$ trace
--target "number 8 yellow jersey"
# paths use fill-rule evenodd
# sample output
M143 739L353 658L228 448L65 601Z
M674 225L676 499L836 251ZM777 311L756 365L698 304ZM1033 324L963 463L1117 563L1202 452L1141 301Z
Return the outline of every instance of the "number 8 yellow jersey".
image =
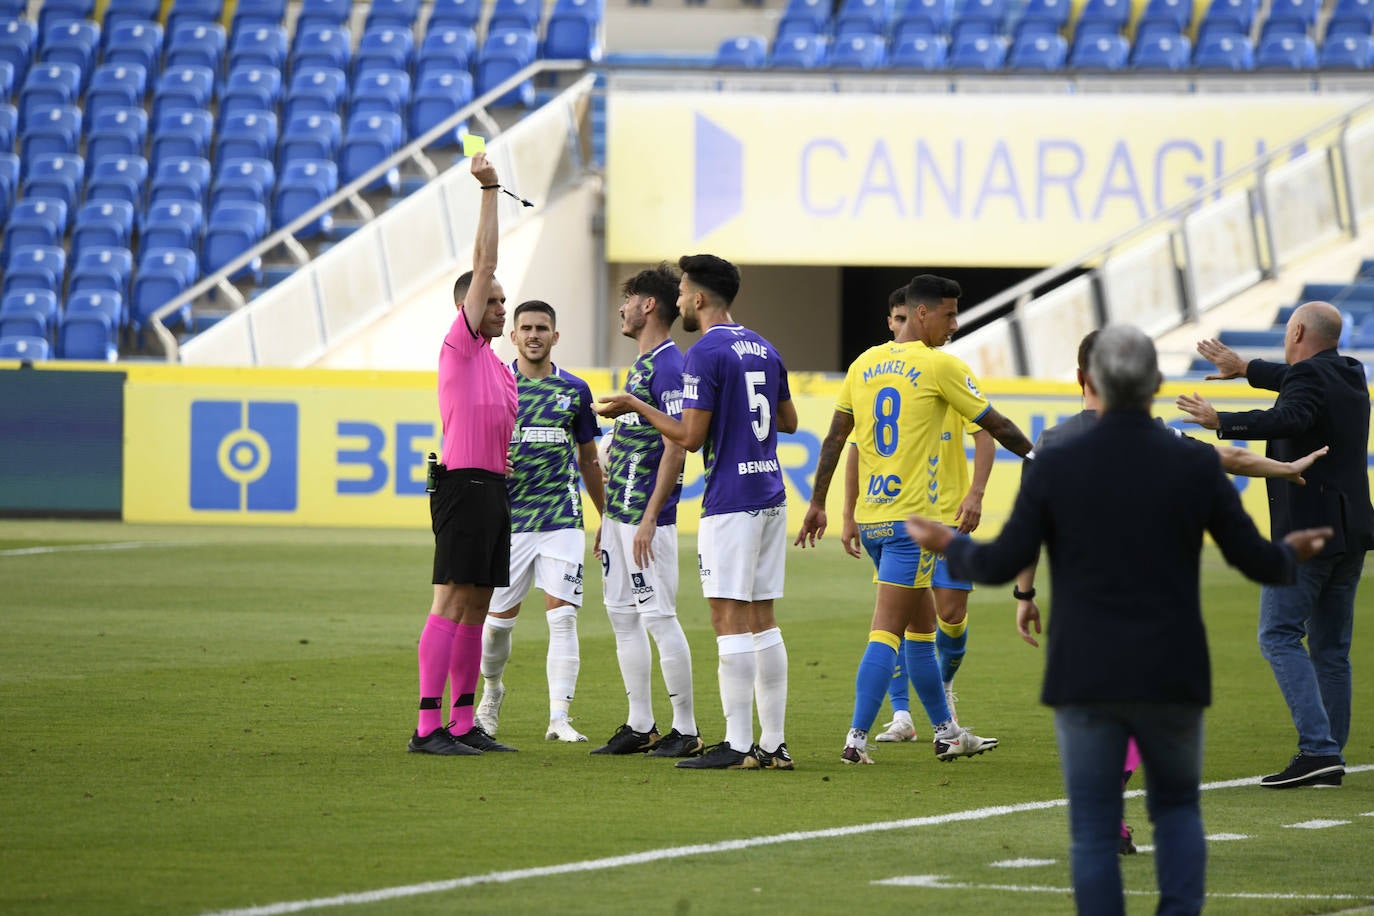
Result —
M950 410L971 421L979 420L991 406L980 393L964 361L915 341L906 343L891 342L872 347L850 365L835 408L854 415L854 438L859 453L859 494L854 520L863 523L899 520L914 512L935 516L940 492L942 432Z

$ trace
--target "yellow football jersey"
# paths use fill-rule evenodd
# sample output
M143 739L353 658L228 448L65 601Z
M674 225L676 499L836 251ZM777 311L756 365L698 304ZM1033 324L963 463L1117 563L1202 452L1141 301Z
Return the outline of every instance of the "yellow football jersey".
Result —
M965 445L965 433L971 435L982 429L977 423L966 419L951 407L946 413L945 421L941 431L941 439L937 465L926 468L929 478L935 480L938 486L934 493L927 492L930 515L948 525L956 525L955 515L968 490L970 481L969 462Z
M855 416L854 438L859 451L859 496L855 511L856 522L867 523L902 519L912 513L936 515L931 496L938 502L942 436L947 414L952 410L961 418L971 421L981 418L989 408L964 361L918 342L890 342L870 348L850 365L836 407Z

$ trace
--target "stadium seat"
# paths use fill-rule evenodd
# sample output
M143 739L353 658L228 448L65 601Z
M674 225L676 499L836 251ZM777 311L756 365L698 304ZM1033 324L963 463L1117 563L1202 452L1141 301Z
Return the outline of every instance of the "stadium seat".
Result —
M1191 43L1186 36L1180 33L1171 35L1161 33L1138 39L1133 49L1130 63L1132 69L1144 72L1176 72L1187 69L1190 63L1192 50Z
M152 138L150 155L152 166L156 169L160 162L168 159L209 158L213 129L213 117L208 110L183 110L163 114L158 122Z
M818 34L828 32L832 8L831 0L788 0L780 20L793 20L809 22L813 27L810 34Z
M227 46L227 39L224 27L216 23L189 21L178 25L167 38L165 64L168 68L188 66L204 67L218 74L223 67Z
M276 188L273 200L273 222L275 226L283 228L335 193L338 188L338 170L333 162L322 160L297 160L289 164ZM296 238L309 239L331 231L333 224L332 214L326 213L295 232Z
M6 292L0 300L0 337L29 336L48 339L56 326L59 314L57 293L50 289L37 287L31 288L17 287Z
M8 252L3 284L3 292L7 293L14 289L24 288L47 289L60 294L65 277L66 253L60 246L24 246Z
M403 136L403 126L399 116L394 114L376 113L350 118L340 153L341 179L346 184L352 183L368 171L386 160L401 147ZM393 194L398 193L400 185L398 168L393 167L364 187L369 191L386 186Z
M295 33L298 39L305 28L322 27L332 29L345 26L349 20L352 7L352 0L303 0L295 25Z
M1081 41L1076 41L1069 58L1069 67L1076 70L1117 72L1124 68L1128 61L1129 46L1125 38L1119 35L1100 34L1087 37Z
M821 66L825 63L827 48L824 36L796 36L784 40L775 44L768 64L775 69L811 70Z
M154 21L159 18L161 4L160 0L108 0L101 24L102 31L107 32L114 27L125 22L141 22Z
M975 71L1001 71L1007 52L1007 43L1002 37L976 34L956 39L949 57L948 65L951 69Z
M14 76L14 65L8 61L4 60L0 60L0 102L6 102L13 94L15 85Z
M12 19L0 25L0 60L9 63L13 69L13 77L12 86L22 86L35 56L36 33L33 23L19 19Z
M954 21L953 35L956 54L960 35L1000 35L1009 10L1007 0L966 0L962 10Z
M82 157L57 154L44 154L25 161L29 170L23 182L23 196L45 196L59 199L68 204L69 213L79 199L84 182L85 165Z
M28 4L27 0L0 0L0 17L7 20L12 19L16 20L27 13Z
M886 35L892 26L893 12L893 0L845 0L836 18L834 34L837 39L853 35Z
M0 152L0 223L7 219L18 193L20 184L20 161L17 155L6 152Z
M1248 39L1242 36L1226 34L1212 34L1200 41L1194 55L1194 68L1203 71L1217 71L1240 72L1252 70L1254 65L1252 45Z
M1007 64L1009 70L1023 72L1056 72L1062 70L1067 58L1068 48L1066 40L1058 34L1040 34L1032 33L1021 33L1012 45Z
M263 26L280 26L284 18L286 9L286 0L237 0L232 23L231 40L242 31Z
M1347 34L1369 36L1374 32L1374 0L1337 0L1325 30L1325 40L1329 42L1333 35L1343 35Z
M253 247L264 238L267 228L267 210L261 202L225 202L212 210L201 246L201 266L206 275L219 273L236 258ZM262 283L262 258L258 257L229 275L231 280L250 275L255 283Z
M268 204L271 200L276 181L276 172L271 162L261 158L245 158L232 161L216 175L211 187L210 204L211 213L217 212L223 203L236 202Z
M84 112L87 123L93 127L98 122L99 116L103 111L141 108L148 84L146 69L142 65L127 63L103 64L96 70L86 94Z
M77 210L71 245L73 256L88 248L130 248L133 233L135 208L130 202L119 200L96 200L84 204Z
M426 35L417 54L415 65L416 82L421 82L430 73L445 73L470 72L477 53L477 38L472 30L455 26L431 28Z
M599 36L599 21L587 13L565 10L557 10L549 16L546 26L542 57L546 59L600 61L602 52ZM590 0L580 0L591 7Z
M407 29L399 29L387 26L383 26L364 32L354 59L354 79L373 69L410 71L414 46L413 34Z
M350 116L363 113L382 112L393 112L405 117L410 103L411 87L409 75L403 71L371 70L354 80L349 107Z
M219 113L222 118L229 114L237 112L274 111L280 99L282 84L281 71L271 68L248 66L231 71L226 81L225 88L219 104Z
M71 104L48 107L30 119L22 135L22 150L26 158L48 153L73 154L78 153L82 128L82 111Z
M20 128L21 132L34 116L56 106L80 105L81 71L71 63L37 64L30 69L19 95Z
M38 34L46 37L55 26L68 22L94 19L94 0L44 0L38 11Z
M75 266L71 271L69 294L89 290L118 292L127 301L133 261L131 252L127 249L85 248L76 257ZM127 323L127 313L121 309L119 327Z
M1322 70L1367 70L1374 64L1374 40L1367 35L1338 34L1327 38L1322 47L1319 63Z
M226 163L236 159L254 158L270 160L275 157L279 131L277 115L269 111L240 111L231 113L221 118L214 146L215 162L222 167Z
M417 140L473 100L473 80L466 71L432 73L422 76L412 101L409 118L410 136ZM439 147L449 147L459 144L461 135L466 132L466 119L434 141L432 145Z
M1262 42L1255 57L1255 68L1259 70L1306 71L1316 70L1317 64L1317 57L1315 45L1307 35L1278 34L1270 37Z
M765 66L767 59L767 50L765 40L758 36L738 36L723 40L718 48L715 62L717 67L732 68L757 69Z
M141 156L123 155L109 155L95 160L86 189L86 201L107 200L123 200L138 206L142 199L148 175L148 164Z
M96 23L87 21L70 21L59 25L43 36L42 60L44 64L65 63L76 67L85 80L93 70L100 41L100 28Z
M341 118L333 112L306 112L291 116L281 137L277 153L278 167L284 171L288 163L298 159L318 159L335 160L342 142Z
M479 96L490 91L531 64L535 60L537 49L537 39L533 31L515 31L511 30L489 36L484 45L479 59L476 80L476 91ZM527 108L534 104L534 89L531 81L526 80L493 101L492 105L498 107L523 106Z
M537 31L542 7L540 0L495 0L487 25L487 37L509 29L519 31Z
M174 29L187 22L196 22L205 23L220 22L223 17L223 0L175 0L167 19L167 29Z
M3 239L6 264L10 254L23 247L40 246L62 246L69 215L67 203L59 199L40 197L26 197L13 204L4 226Z
M203 204L211 175L210 163L202 158L163 161L158 164L154 172L149 194L149 205L166 200L180 200Z
M163 50L163 28L155 22L123 22L106 31L108 36L102 63L107 66L114 64L134 64L143 67L149 81L157 77Z
M195 250L199 249L204 227L203 211L200 204L187 200L164 200L150 205L143 218L141 232L141 244L148 250L160 248L181 248Z
M294 72L284 103L283 121L288 122L298 114L317 113L338 113L347 97L348 82L344 72L336 69L312 69Z
M1015 33L1017 38L1032 34L1057 34L1065 29L1071 10L1070 0L1029 0L1016 24Z
M18 137L18 113L14 106L4 102L0 102L0 151L7 152L13 148Z
M126 109L102 110L95 114L93 123L87 134L86 143L87 156L93 164L97 164L106 158L135 156L142 157L148 131L147 114L140 106Z
M824 36L829 34L829 26L825 24L818 25L810 16L792 17L784 16L779 22L774 34L774 44L794 37Z
M159 125L166 114L182 111L201 111L208 108L213 97L215 84L215 73L207 67L195 66L170 67L159 77L154 94L152 113L152 122Z
M1271 0L1269 12L1265 22L1265 28L1280 26L1275 32L1279 31L1307 35L1315 27L1320 4L1315 0Z
M347 28L336 26L310 26L304 32L298 30L296 44L290 57L293 76L303 71L315 69L332 69L347 71L350 67L352 56L351 36Z
M1199 26L1198 39L1199 52L1206 43L1207 38L1213 35L1224 35L1248 37L1256 15L1255 0L1212 0Z
M118 347L116 341L116 329L108 313L100 308L100 302L118 297L115 293L85 292L69 302L60 326L58 354L65 359L115 362L118 358Z
M45 361L50 357L49 342L41 338L25 337L14 337L12 338L0 338L0 359L32 361Z
M482 0L434 0L428 24L428 29L454 27L472 30L476 30L482 9Z
M154 312L191 287L199 276L197 255L191 250L164 248L145 250L139 262L129 314L131 328L137 333L146 325ZM188 303L168 317L166 325L170 327L179 324L190 326L190 305Z
M401 29L413 29L419 10L419 0L373 0L370 4L365 22L365 31L376 26L391 27Z
M889 69L931 72L946 69L947 44L944 38L937 36L922 36L918 35L893 43L888 62Z
M856 34L841 38L837 38L833 44L826 64L832 69L853 70L870 70L882 68L886 65L887 42L881 36Z
M240 68L251 67L280 70L284 69L287 57L287 35L282 25L260 26L238 31L230 44L228 55L228 69L232 71Z

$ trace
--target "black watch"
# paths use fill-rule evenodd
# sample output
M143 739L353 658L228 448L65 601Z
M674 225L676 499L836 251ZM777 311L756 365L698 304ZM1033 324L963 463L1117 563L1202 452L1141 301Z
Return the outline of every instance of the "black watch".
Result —
M1033 586L1026 592L1020 591L1018 586L1014 584L1012 593L1014 598L1019 601L1026 600L1031 600L1035 598L1036 594L1036 590Z

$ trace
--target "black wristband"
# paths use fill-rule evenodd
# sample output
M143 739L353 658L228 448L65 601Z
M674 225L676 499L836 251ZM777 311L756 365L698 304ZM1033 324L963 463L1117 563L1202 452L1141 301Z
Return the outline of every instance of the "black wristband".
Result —
M1033 586L1026 592L1020 591L1018 586L1014 584L1012 593L1014 598L1019 601L1026 600L1033 600L1036 595L1036 590Z
M492 185L486 185L480 186L482 190L490 190L494 189L498 190L502 188L500 184L494 184Z

